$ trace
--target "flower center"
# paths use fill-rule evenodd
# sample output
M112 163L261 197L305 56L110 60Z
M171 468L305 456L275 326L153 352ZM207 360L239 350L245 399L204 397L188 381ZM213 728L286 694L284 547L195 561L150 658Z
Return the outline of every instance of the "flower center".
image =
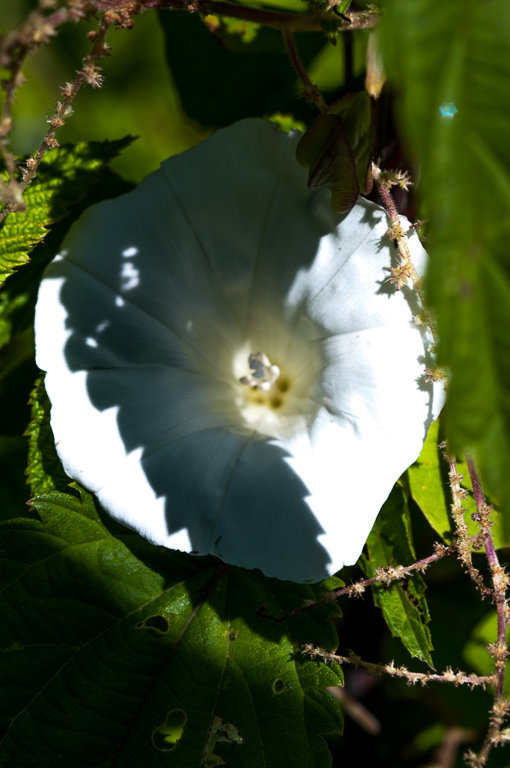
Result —
M311 350L308 346L298 351L302 354L293 355L289 349L280 349L280 355L275 359L260 351L250 352L250 346L246 344L236 352L233 363L233 371L239 384L235 400L244 428L269 437L283 438L300 431L315 411L314 395L317 391L318 360L315 354L310 355Z
M240 383L251 387L258 390L269 391L272 385L280 376L280 370L278 366L272 365L268 357L263 352L250 353L248 360L250 371L249 376L244 376L239 379Z

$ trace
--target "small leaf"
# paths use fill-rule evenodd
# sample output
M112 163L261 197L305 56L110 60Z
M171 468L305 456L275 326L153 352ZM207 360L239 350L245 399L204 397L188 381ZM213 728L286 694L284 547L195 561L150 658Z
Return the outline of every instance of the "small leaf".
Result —
M331 105L327 112L319 116L304 135L298 145L296 155L298 162L309 170L308 184L311 189L320 189L327 186L331 191L331 203L334 210L340 213L346 213L353 207L361 191L365 191L372 143L372 129L370 100L365 92L352 94Z
M429 614L425 594L425 584L420 574L414 574L403 581L394 582L389 586L377 585L372 588L375 604L381 608L385 621L393 636L399 637L410 654L421 659L432 667L432 658L430 653L433 648L428 628ZM409 515L403 494L400 487L396 486L381 511L367 542L368 557L362 559L362 566L368 577L375 577L377 568L410 564L416 560L411 534Z
M347 141L354 158L360 192L367 193L371 190L367 185L368 170L371 159L374 137L374 127L372 119L372 112L371 101L366 92L349 94L331 105L328 110L328 114L335 114L341 118Z
M351 150L348 144L341 119L334 115L322 114L312 125L301 139L297 147L296 156L299 163L309 168L308 187L316 190L326 187L332 190L332 207L339 213L347 212L353 207L359 195L359 189L354 158Z

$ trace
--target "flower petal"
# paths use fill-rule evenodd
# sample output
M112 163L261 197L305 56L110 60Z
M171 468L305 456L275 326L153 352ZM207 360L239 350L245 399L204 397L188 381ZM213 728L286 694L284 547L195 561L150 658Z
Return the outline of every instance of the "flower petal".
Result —
M42 282L36 312L37 363L47 372L46 385L52 404L51 420L58 452L68 474L96 493L105 510L155 543L193 553L217 555L232 564L261 569L268 575L298 581L319 580L357 559L380 507L400 474L417 458L428 427L442 405L442 387L424 381L431 340L412 321L419 304L411 287L398 291L388 282L389 268L397 263L383 210L362 198L347 216L339 216L330 209L328 194L307 191L306 172L295 161L296 134L286 135L267 122L249 119L219 132L198 147L168 161L131 193L90 208L72 229L61 255L50 264ZM259 352L275 372L263 391L238 382L249 374L248 355ZM423 271L425 254L415 234L408 240L417 268Z

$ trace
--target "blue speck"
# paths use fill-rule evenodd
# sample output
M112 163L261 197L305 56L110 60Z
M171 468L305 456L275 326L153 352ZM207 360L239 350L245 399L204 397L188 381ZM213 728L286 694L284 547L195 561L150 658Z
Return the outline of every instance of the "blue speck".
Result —
M453 102L448 102L443 104L439 107L439 111L442 117L447 119L451 119L454 117L458 110L456 106Z

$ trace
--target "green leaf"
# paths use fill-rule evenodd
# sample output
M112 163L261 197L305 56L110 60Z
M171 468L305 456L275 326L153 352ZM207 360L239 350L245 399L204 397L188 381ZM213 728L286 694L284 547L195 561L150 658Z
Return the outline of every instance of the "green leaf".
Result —
M312 125L301 139L297 147L296 156L299 163L309 169L308 185L310 189L319 189L326 187L332 191L331 202L333 209L340 213L348 212L354 205L359 195L359 189L354 158L346 137L341 119L335 115L322 114Z
M371 158L374 136L374 127L372 121L372 109L371 100L365 90L357 93L351 93L331 105L328 110L328 114L338 115L342 121L347 141L354 159L359 188L362 193L368 192L366 188L369 165Z
M370 100L366 93L358 93L349 95L331 105L327 112L318 117L301 139L297 147L296 156L299 163L309 169L308 186L312 189L320 189L327 186L331 191L331 203L334 210L340 213L348 212L354 205L361 191L365 190L372 139L371 109Z
M435 422L431 427L419 458L408 471L409 488L411 495L420 508L432 527L447 543L451 543L453 532L453 523L450 516L450 507L452 500L448 476L448 466L437 443L443 442L440 438L439 422ZM462 459L457 459L457 472L463 476L462 486L469 491L469 495L462 501L465 510L464 519L468 529L468 536L474 536L479 533L479 526L471 517L476 511L476 504L472 494L472 488L467 465ZM491 531L494 544L497 549L510 546L510 536L505 527L500 513L496 509L492 514L493 525Z
M64 471L56 452L54 440L49 421L50 405L44 386L44 377L42 376L38 379L30 397L31 411L31 420L26 432L29 444L28 457L27 478L32 495L43 494L57 490L66 491L71 481Z
M399 637L405 647L413 657L418 657L432 667L432 658L430 653L433 648L428 628L429 614L425 594L425 584L420 574L414 574L405 581L394 582L388 587L377 585L372 588L375 604L381 608L385 621L393 636ZM368 556L362 558L361 564L368 577L375 577L377 568L410 564L416 560L411 534L409 515L403 493L396 485L378 517L366 544Z
M102 524L89 493L76 497L52 491L33 499L41 520L14 519L0 526L1 640L0 762L16 768L80 768L106 766L158 768L171 764L182 768L228 764L249 767L290 765L305 768L331 765L323 736L341 731L339 706L324 688L342 682L339 670L303 658L297 651L306 641L334 650L337 636L328 618L339 613L335 607L322 605L278 622L263 617L263 610L284 615L305 599L317 599L324 590L319 587L304 587L265 578L259 573L230 568L211 558L194 558L152 546L128 532L121 542Z
M50 226L65 217L71 205L84 198L91 186L96 186L100 170L133 140L130 136L116 141L82 143L75 146L63 146L46 153L41 162L37 175L24 194L26 212L8 214L0 230L0 285L18 267L28 261L28 255L34 246L44 239ZM3 334L0 329L0 341Z
M441 471L443 466L447 470L446 463L438 446L439 440L439 422L435 421L430 428L421 453L416 463L409 468L408 477L411 494L432 527L442 539L450 543L452 538L452 522L449 512L451 497L447 480L445 473Z
M476 625L471 632L468 640L465 644L462 650L462 654L466 662L480 675L490 675L494 673L494 659L490 654L488 647L496 642L498 630L497 623L497 615L496 610L490 610ZM506 668L503 693L506 698L510 697L510 681L508 673L510 668L510 662L506 661ZM507 647L509 634L507 629Z
M428 295L436 314L439 333L438 359L449 371L448 403L446 410L447 437L452 453L470 449L475 456L488 491L503 504L508 527L510 523L510 255L507 246L510 236L510 143L508 139L508 117L510 110L510 5L504 0L482 3L477 0L451 0L446 4L429 0L386 0L380 39L389 78L400 93L399 112L404 133L421 166L420 193L427 206L423 211L430 223Z

